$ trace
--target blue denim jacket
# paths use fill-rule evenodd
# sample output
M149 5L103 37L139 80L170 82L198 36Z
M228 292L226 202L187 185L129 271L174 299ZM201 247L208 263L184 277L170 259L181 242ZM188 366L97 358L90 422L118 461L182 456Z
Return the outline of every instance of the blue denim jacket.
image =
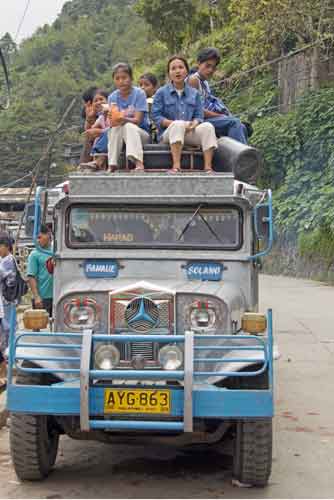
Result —
M162 125L163 119L191 121L195 119L199 122L203 122L204 117L203 104L202 99L198 91L187 84L186 83L183 92L180 98L173 84L169 83L160 88L155 95L152 108L152 117L158 129L158 137L160 138L165 129Z

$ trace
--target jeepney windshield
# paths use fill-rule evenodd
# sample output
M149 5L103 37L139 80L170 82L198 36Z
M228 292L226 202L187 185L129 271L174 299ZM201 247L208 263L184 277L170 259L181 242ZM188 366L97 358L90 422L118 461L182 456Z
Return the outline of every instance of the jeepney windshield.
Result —
M135 207L93 206L87 205L74 205L69 209L66 239L69 247L78 248L188 248L213 248L237 250L242 245L242 214L239 208L232 206L205 207L201 206L174 207L170 206L163 207L139 206Z

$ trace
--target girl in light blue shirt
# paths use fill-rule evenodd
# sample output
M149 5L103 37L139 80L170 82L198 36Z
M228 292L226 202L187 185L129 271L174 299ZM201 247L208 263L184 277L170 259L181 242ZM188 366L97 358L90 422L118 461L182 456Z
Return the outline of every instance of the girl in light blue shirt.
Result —
M143 156L143 144L148 143L150 138L149 131L148 106L146 100L146 96L144 91L137 87L133 86L133 75L131 66L126 63L118 63L113 68L112 74L117 90L112 93L108 99L108 103L111 109L110 114L112 127L109 131L108 144L108 155L109 171L115 171L119 166L119 159L124 142L126 147L126 157L135 164L135 170L140 171L144 171Z

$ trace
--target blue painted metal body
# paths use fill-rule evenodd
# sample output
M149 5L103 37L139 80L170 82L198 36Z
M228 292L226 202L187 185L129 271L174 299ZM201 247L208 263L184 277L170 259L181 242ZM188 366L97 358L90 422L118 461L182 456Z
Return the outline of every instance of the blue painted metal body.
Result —
M89 372L90 383L89 398L90 429L102 429L183 431L184 391L181 383L177 386L164 383L163 381L184 379L184 370L179 370L172 372L161 370L125 370L121 369L108 371L96 370L91 368ZM62 362L71 360L76 365L80 362L80 356L34 356L33 352L38 347L47 346L52 350L65 345L67 349L80 348L81 333L52 333L24 332L15 337L15 310L13 307L11 322L7 399L7 407L11 412L68 416L80 416L80 366L70 369L62 368ZM210 376L223 375L230 377L246 377L255 376L268 371L269 377L269 388L265 390L232 390L201 382L201 376L208 376L207 372L197 371L196 366L201 360L201 351L209 348L204 345L194 346L193 418L200 419L216 418L223 419L256 418L271 417L273 413L273 347L272 312L268 310L268 329L266 338L249 335L207 335L208 341L219 337L228 340L241 338L245 340L245 345L240 346L242 352L248 350L262 352L263 358L258 357L261 365L257 371L234 371L209 372ZM159 415L158 421L147 415L136 415L136 420L129 414L127 419L118 420L116 415L104 416L104 392L106 388L128 389L133 388L163 390L169 389L171 398L171 410L169 416ZM14 365L18 371L33 373L45 373L54 374L71 372L75 378L71 383L57 383L50 386L28 386L13 384L12 371ZM121 335L116 342L158 342L162 344L173 343L184 344L186 335L167 335ZM57 363L57 367L53 369L39 368L23 368L19 363L24 360L37 362L43 359ZM101 342L110 341L110 335L93 335L93 346ZM31 349L30 355L18 355L17 350L24 346ZM243 361L242 357L222 358L220 362ZM210 346L210 350L216 351L232 348L227 346ZM115 381L116 376L118 380L128 380L134 383L125 385ZM247 339L254 339L257 345L247 346ZM27 337L38 338L39 342L26 342ZM102 386L93 383L97 380L105 380ZM63 344L60 340L65 339L74 343ZM135 385L137 380L143 380L142 386ZM203 339L203 335L195 335L195 339ZM155 385L146 381L155 379ZM57 343L50 343L50 338L54 339Z

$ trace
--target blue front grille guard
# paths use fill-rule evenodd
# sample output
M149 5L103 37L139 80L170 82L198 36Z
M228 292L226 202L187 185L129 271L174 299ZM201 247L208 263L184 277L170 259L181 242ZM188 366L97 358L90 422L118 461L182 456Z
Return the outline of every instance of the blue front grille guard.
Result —
M213 418L260 417L271 416L273 412L273 346L272 311L268 310L268 329L266 338L246 334L232 335L195 335L191 332L176 336L160 335L121 335L117 337L117 343L135 342L179 343L184 345L184 369L175 371L157 370L101 370L91 369L92 352L96 343L110 342L110 335L94 334L89 330L79 333L55 333L23 332L15 337L16 309L12 308L8 376L8 409L15 412L56 414L63 415L80 415L80 426L83 431L94 429L167 430L192 432L194 417ZM103 387L93 385L96 380L111 380L116 378L123 380L152 380L159 381L178 380L183 382L183 388L171 389L172 412L170 416L180 418L179 422L136 420L91 419L92 415L99 416L103 415ZM260 368L255 371L201 371L195 368L198 363L247 363L251 359L241 357L217 358L217 354L211 358L202 357L202 351L259 351L264 357L251 358L252 363L260 364ZM269 377L269 390L228 390L208 384L194 385L194 377L254 377L268 371ZM22 372L41 374L72 374L80 383L78 387L69 387L64 384L56 384L49 386L22 386L13 384L12 373L13 367ZM38 348L69 350L80 349L80 355L76 356L34 356L33 351ZM243 340L244 345L238 346L232 345L194 345L194 340ZM55 362L57 368L23 367L19 364L24 361L45 362ZM16 354L19 348L30 349L31 353L23 355ZM51 343L49 338L69 341L73 343ZM79 366L64 368L58 365L65 362ZM28 336L31 340L36 338L36 342L24 342ZM250 340L257 345L246 345Z

